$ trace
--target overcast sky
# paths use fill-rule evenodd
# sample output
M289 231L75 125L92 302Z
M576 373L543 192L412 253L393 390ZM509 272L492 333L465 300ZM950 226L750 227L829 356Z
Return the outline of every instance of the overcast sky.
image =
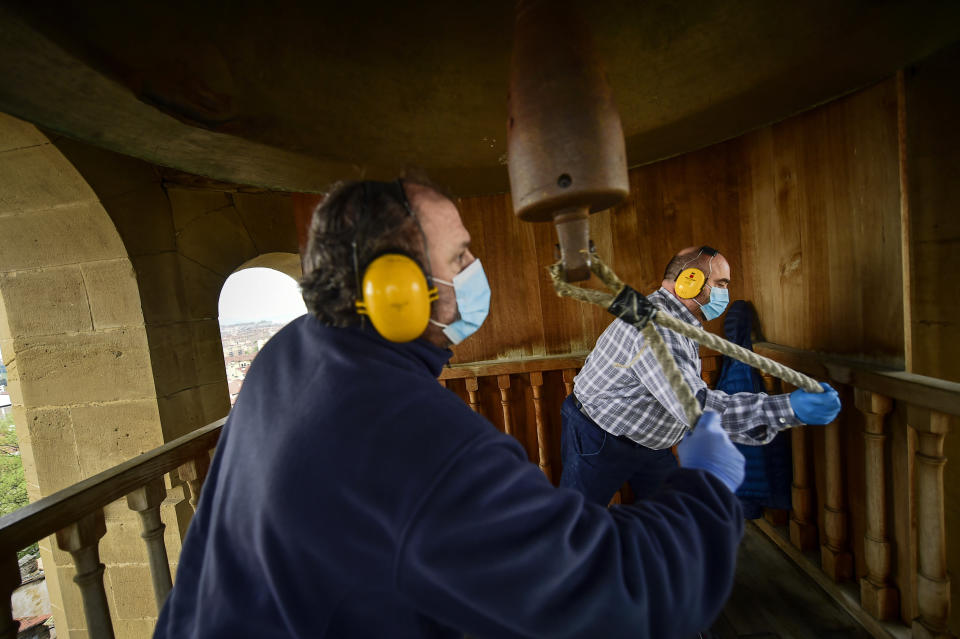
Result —
M221 324L227 324L265 320L287 322L307 312L295 279L272 269L264 268L247 268L232 274L226 281L222 289L219 302L219 320Z

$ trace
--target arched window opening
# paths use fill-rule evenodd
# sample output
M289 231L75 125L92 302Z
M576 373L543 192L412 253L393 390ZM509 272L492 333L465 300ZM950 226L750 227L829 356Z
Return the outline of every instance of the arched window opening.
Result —
M252 361L268 340L288 322L307 312L297 282L290 276L270 268L253 267L243 269L232 274L226 281L221 291L219 302L219 320L231 405L235 402Z

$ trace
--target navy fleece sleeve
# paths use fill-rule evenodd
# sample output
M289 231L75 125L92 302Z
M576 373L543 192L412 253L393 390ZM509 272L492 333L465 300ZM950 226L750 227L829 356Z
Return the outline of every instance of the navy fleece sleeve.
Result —
M461 452L439 476L406 529L399 552L396 576L399 588L424 614L477 637L578 637L686 639L708 626L720 611L732 586L737 547L744 531L739 501L718 481L700 470L678 469L658 496L635 505L608 509L586 502L578 492L553 488L539 470L522 456L520 448L503 439L486 440Z

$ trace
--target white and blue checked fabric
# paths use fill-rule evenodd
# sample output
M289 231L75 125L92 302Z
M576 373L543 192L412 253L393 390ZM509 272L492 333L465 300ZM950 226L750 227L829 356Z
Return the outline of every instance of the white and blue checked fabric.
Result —
M686 417L659 364L645 343L640 331L618 318L603 332L574 381L574 394L582 405L582 410L599 426L613 435L626 437L651 449L667 449L681 440L687 428ZM701 362L697 343L655 324L687 382L705 410L721 413L722 425L734 442L751 445L761 445L771 441L782 428L800 423L791 408L788 395L769 396L764 393L737 393L732 395L709 389L701 377ZM659 309L698 327L700 323L687 308L666 289L661 288L647 297Z

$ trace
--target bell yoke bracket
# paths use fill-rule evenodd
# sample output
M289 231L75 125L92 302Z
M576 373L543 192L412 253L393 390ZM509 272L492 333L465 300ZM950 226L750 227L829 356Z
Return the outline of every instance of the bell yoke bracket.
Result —
M657 309L648 299L630 286L624 285L607 309L613 315L639 329L643 329L656 313Z

